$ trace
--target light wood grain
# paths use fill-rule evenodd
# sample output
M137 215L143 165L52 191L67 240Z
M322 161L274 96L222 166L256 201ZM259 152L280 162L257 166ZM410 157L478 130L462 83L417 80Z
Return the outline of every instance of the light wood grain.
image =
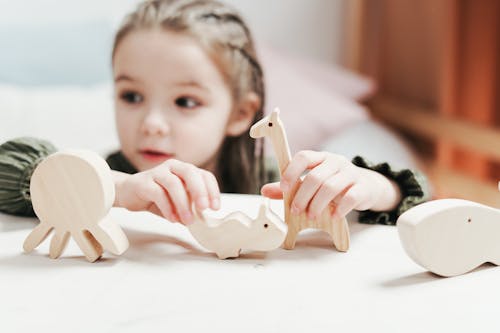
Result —
M58 258L62 253L71 235L85 255L88 261L93 262L99 258L105 249L116 255L122 254L129 246L127 238L120 227L107 216L115 197L114 186L109 167L103 159L93 152L82 150L69 150L52 154L39 164L32 175L30 189L34 211L40 220L40 224L29 234L24 243L24 250L28 253L32 251L54 230L50 246L50 258Z
M276 249L282 244L286 234L286 226L278 215L277 215L269 208L268 199L260 207L258 216L254 221L246 215L240 212L234 212L221 219L211 218L207 217L202 213L196 212L196 222L188 226L189 230L195 239L205 248L212 252L216 253L220 259L233 258L238 257L242 249L254 251L270 251Z
M294 249L297 235L301 230L310 228L323 230L328 233L332 237L335 247L340 251L347 251L349 247L349 229L345 218L337 219L333 218L332 211L335 207L332 202L317 218L313 219L308 218L306 212L296 215L290 213L290 206L295 194L301 184L301 180L292 186L292 189L284 194L285 221L288 227L288 231L284 244L284 249ZM272 113L253 125L250 131L250 136L254 138L267 137L271 140L278 162L281 175L291 161L291 155L284 126L279 116L279 109L275 109Z
M447 277L463 274L472 270L485 262L490 262L496 265L500 264L500 210L471 201L459 199L443 199L428 202L417 206L402 214L397 221L397 227L401 242L408 255L418 264L436 274Z
M431 110L398 101L394 99L385 97L379 97L373 101L372 107L375 114L390 124L413 133L436 140L440 140L458 145L485 155L492 159L500 162L500 149L496 143L500 142L500 131L492 127L474 124L457 119L436 114Z

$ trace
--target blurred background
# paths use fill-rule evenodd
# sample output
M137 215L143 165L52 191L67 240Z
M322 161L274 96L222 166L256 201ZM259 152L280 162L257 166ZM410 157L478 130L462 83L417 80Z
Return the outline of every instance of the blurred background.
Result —
M431 0L411 1L387 0L365 1L349 2L353 18L349 21L355 34L348 59L354 70L372 77L378 84L378 92L368 103L373 114L405 135L424 161L426 170L433 180L437 196L456 196L468 198L499 207L499 198L497 185L500 177L500 1L490 0Z
M500 199L497 183L500 178L500 1L489 0L225 0L240 10L254 34L266 75L268 101L267 110L280 105L293 152L302 149L324 149L348 155L361 154L375 162L387 160L396 164L420 167L431 178L435 197L460 197L499 207ZM38 136L51 140L60 148L70 147L89 148L105 154L118 147L113 118L110 52L114 34L124 15L135 7L137 0L30 0L20 1L0 0L0 142L22 135Z

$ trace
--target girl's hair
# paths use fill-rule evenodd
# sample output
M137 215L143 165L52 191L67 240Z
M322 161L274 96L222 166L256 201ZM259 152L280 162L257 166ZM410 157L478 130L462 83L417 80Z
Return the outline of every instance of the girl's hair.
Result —
M113 58L120 42L131 32L135 30L161 27L168 30L188 34L196 39L217 65L232 91L233 105L237 105L248 92L255 92L260 97L260 106L254 117L254 122L263 117L264 93L263 73L257 58L250 31L247 26L237 12L224 4L211 0L147 0L139 5L137 9L127 17L116 35L112 54ZM244 193L255 193L264 182L263 143L252 140L246 132L237 137L226 137L221 147L220 158L217 163L216 176L223 192Z

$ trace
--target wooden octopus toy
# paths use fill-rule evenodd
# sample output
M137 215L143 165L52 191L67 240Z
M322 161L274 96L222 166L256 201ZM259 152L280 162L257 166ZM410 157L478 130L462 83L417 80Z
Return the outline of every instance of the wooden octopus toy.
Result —
M273 212L269 206L269 200L265 200L262 204L257 218L253 220L243 213L238 211L232 213L221 219L209 218L197 212L196 215L196 222L188 227L194 238L204 247L210 251L215 252L219 259L233 258L238 257L242 249L256 251L270 251L276 249L282 244L286 234L286 227L280 217Z
M32 176L30 186L31 198L34 210L41 223L29 234L24 243L24 250L28 253L34 249L54 230L50 245L50 258L57 258L62 254L71 235L83 252L88 261L93 262L101 256L104 249L116 255L122 254L129 246L128 239L118 224L111 220L107 215L114 202L115 192L110 169L104 160L98 155L90 151L78 150L69 150L52 154L41 162L36 168Z
M290 213L290 206L296 192L301 182L301 180L294 185L290 191L284 194L285 221L288 226L288 232L284 244L284 249L292 249L294 248L297 235L301 230L309 228L320 229L329 233L337 250L342 251L347 251L349 247L349 231L347 222L345 218L338 219L332 218L332 209L334 209L331 205L327 206L319 216L314 219L309 219L304 211L299 215L294 215ZM282 174L290 162L291 156L286 134L283 124L279 117L279 109L275 109L271 114L265 117L253 125L250 130L250 134L251 138L269 137L271 141L276 154L279 166L280 172Z
M466 273L487 262L500 265L500 210L471 201L458 199L442 199L427 202L411 208L400 216L397 221L397 228L401 242L406 252L415 262L433 273L446 277L454 276Z

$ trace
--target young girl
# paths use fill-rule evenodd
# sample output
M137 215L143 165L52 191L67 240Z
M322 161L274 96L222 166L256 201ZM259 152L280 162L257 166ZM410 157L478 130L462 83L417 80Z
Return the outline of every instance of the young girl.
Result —
M125 21L116 36L112 56L115 90L115 111L121 150L106 159L113 171L116 190L115 206L135 211L148 210L173 222L193 223L192 206L200 210L207 208L218 209L220 204L220 192L256 193L266 180L261 145L248 136L249 127L263 116L264 94L263 76L248 27L234 10L218 2L209 0L154 0L143 2ZM370 167L360 157L351 162L344 157L324 152L302 151L295 155L282 177L281 186L277 182L262 187L262 195L278 199L306 170L310 170L293 200L292 213L299 213L306 210L312 218L332 201L337 205L335 214L342 217L352 210L367 210L365 221L391 223L405 209L424 199L424 193L410 170L394 172L386 165ZM1 147L0 154L6 154L8 150L29 151L34 160L40 160L40 155L49 153L52 149L27 149L26 143ZM0 210L17 213L5 202L0 191ZM29 187L29 179L19 182ZM21 195L23 200L29 200L29 196ZM26 187L18 191L27 194Z
M108 159L112 168L127 172L142 171L132 176L115 172L117 194L115 204L133 210L149 210L162 215L172 221L192 222L191 201L200 209L219 207L219 190L216 179L224 192L254 193L262 182L262 153L256 150L255 141L248 136L248 128L263 115L264 92L262 71L257 60L249 31L236 12L219 3L210 1L146 1L128 17L116 36L112 58L115 83L115 99L117 127L122 150Z

